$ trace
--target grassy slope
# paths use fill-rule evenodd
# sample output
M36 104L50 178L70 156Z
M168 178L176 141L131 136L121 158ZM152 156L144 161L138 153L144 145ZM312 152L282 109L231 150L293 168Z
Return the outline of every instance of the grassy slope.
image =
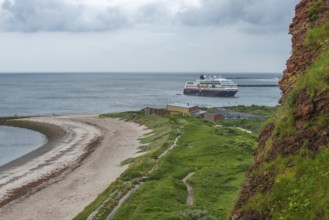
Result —
M256 210L259 212L268 213L274 219L329 219L328 191L329 175L328 163L329 149L321 150L314 158L307 148L308 143L305 139L304 146L297 155L276 158L276 160L263 164L261 168L254 172L268 172L275 177L275 181L271 191L265 194L258 193L247 202L243 209L248 210ZM320 94L328 89L329 65L329 22L321 26L313 29L309 31L305 40L305 44L310 47L317 47L322 44L322 53L309 69L305 75L298 80L295 87L288 96L287 102L277 113L274 121L275 127L274 135L278 135L282 138L290 135L294 135L296 131L292 115L292 111L296 104L295 96L297 92L303 89L307 89L310 95L310 99L314 99ZM328 125L329 119L329 115L323 115L311 121L306 126L319 126Z
M255 137L232 129L222 128L215 128L212 124L206 123L198 119L189 118L184 122L187 124L184 129L184 133L180 139L177 147L168 155L162 159L159 165L159 169L154 172L151 177L131 198L121 209L114 219L179 219L179 213L187 209L186 203L187 191L181 179L193 170L197 173L189 180L195 191L195 209L207 210L212 215L226 220L228 212L229 212L239 191L240 184L242 180L245 171L251 161L251 153L256 143Z
M250 199L245 209L260 210L264 212L270 212L273 219L328 219L329 215L328 199L329 197L329 169L328 171L329 162L328 158L329 154L329 148L322 151L314 158L307 154L307 151L301 151L299 155L278 158L270 163L264 164L263 170L258 172L269 172L273 175L277 175L271 192L266 194L259 193Z
M256 136L244 133L232 128L225 128L215 127L214 124L199 119L189 118L174 117L170 119L181 128L184 132L179 141L177 147L161 160L159 167L151 176L123 206L116 215L114 219L178 219L191 208L186 205L187 191L185 186L181 180L184 177L191 171L195 171L195 175L189 181L193 187L195 194L195 204L194 209L206 210L210 216L214 216L220 219L227 219L230 211L239 192L244 173L251 161L252 151L256 144Z
M139 219L191 219L196 216L203 216L207 219L227 219L240 190L240 185L244 178L244 174L252 159L252 152L257 143L257 135L246 133L230 127L221 127L209 122L196 118L177 116L168 117L154 116L144 116L142 111L105 115L103 116L117 117L143 124L153 129L152 134L142 139L142 143L151 143L141 148L149 153L136 159L128 159L122 163L130 163L129 169L121 175L121 177L106 190L91 204L74 219L86 219L89 215L105 198L114 197L118 191L128 191L136 180L142 176L146 176L148 171L154 166L157 157L166 149L173 144L174 139L181 134L178 144L168 155L161 159L158 169L154 171L141 187L136 191L120 209L114 219L120 220ZM195 195L195 204L192 208L186 205L187 192L186 187L181 180L191 171L196 172L188 181L193 187ZM94 219L104 219L119 200L111 199L106 206ZM256 122L260 127L260 121Z

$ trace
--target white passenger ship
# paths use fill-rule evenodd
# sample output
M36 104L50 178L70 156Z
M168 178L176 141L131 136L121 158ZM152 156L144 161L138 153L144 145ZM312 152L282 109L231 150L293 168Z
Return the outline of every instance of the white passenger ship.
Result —
M238 86L231 80L220 77L208 77L204 75L201 75L200 78L195 81L190 81L186 82L184 90L184 95L193 95L208 96L229 97L233 97L238 91Z

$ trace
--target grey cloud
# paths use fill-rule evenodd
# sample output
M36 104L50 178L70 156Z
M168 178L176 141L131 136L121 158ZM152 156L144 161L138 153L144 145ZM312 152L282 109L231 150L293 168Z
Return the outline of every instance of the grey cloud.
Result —
M123 8L118 6L114 7L105 7L102 9L89 8L83 4L74 4L67 0L4 0L1 6L0 13L0 30L5 31L30 32L39 32L37 31L51 32L55 31L62 32L81 32L108 31L132 26L142 24L148 24L157 25L161 24L183 26L203 26L218 27L227 25L231 25L245 32L256 33L260 33L276 31L286 31L291 20L294 6L300 0L200 0L200 7L192 7L187 6L180 12L176 14L172 14L170 10L171 2L163 0L142 5L133 12L128 12Z
M178 15L178 19L180 23L191 26L213 26L234 25L238 26L241 30L248 32L259 32L282 31L287 31L288 27L287 26L291 21L294 11L293 12L294 6L300 1L298 0L227 0L223 1L215 0L201 0L201 7L188 10Z
M15 0L12 4L10 0L5 0L1 7L0 24L0 28L4 31L31 32L43 31L47 32L58 31L76 32L80 31L84 32L93 31L104 31L111 30L127 26L129 23L127 17L119 7L109 7L95 13L83 5L76 5L68 3L64 0L41 0L43 1L35 0Z
M164 2L160 1L158 2L154 2L146 4L138 8L138 9L134 17L135 17L135 21L138 23L156 23L161 22L165 23L171 20L172 19L169 13L169 9L167 4Z

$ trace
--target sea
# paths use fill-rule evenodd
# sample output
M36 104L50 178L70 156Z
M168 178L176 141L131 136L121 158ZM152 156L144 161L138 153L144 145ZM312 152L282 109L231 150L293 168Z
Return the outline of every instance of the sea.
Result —
M47 142L47 138L42 134L31 130L19 128L14 127L0 126L0 166L5 164L26 154L40 147Z
M185 103L196 104L202 107L214 107L244 105L257 105L276 106L281 95L279 87L240 87L238 92L234 98L187 96L183 95L184 82L199 79L200 73L7 73L1 73L0 78L0 117L9 116L54 115L87 114L98 114L110 112L117 112L139 110L148 107L162 108L171 103ZM36 132L25 134L25 129L17 128L13 129L0 125L0 166L13 159L17 158L38 147L44 143L44 136ZM208 75L232 79L236 83L240 85L277 85L282 74L276 73L209 73Z

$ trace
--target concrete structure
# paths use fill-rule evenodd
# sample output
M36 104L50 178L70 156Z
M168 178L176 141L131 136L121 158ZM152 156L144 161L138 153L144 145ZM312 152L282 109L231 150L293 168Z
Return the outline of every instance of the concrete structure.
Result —
M173 112L173 114L178 113L179 113L186 116L187 115L191 116L192 114L192 112L199 110L199 107L196 105L190 105L189 103L185 104L177 103L173 103L175 104L168 104L167 106L167 110L171 112Z

